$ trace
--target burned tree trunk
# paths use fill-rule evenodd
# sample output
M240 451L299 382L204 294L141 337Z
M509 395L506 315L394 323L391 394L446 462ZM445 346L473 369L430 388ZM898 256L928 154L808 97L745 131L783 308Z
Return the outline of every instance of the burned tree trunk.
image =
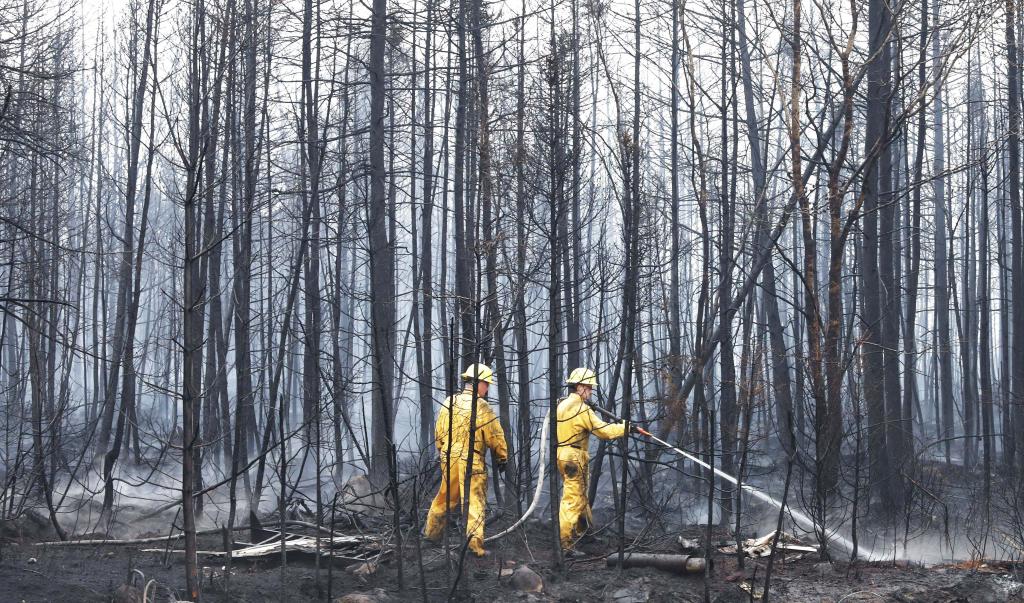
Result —
M718 247L718 317L720 348L720 406L721 462L722 470L730 474L735 474L735 453L737 417L736 370L732 326L733 315L730 311L733 283L732 274L734 235L734 208L730 196L730 188L735 182L730 183L729 128L730 117L728 111L730 105L729 82L735 78L730 67L734 61L731 46L732 28L723 20L721 41L721 112L720 116L721 154L719 202L721 242ZM721 526L729 525L733 497L730 485L722 482L724 493Z
M779 426L779 442L788 455L793 455L790 433L794 428L792 383L783 323L780 314L774 262L770 260L765 265L761 279L761 285L764 291L762 298L765 308L772 361L772 384L776 407L776 419ZM764 253L768 235L768 218L765 204L758 202L767 195L767 181L765 160L762 156L762 141L756 113L746 26L745 0L737 0L737 27L742 82L745 107L745 122L751 159L751 171L754 184L753 194L761 210L755 218L757 225L755 235L757 248Z
M947 273L948 265L945 166L944 103L941 82L936 79L933 112L934 152L933 163L933 187L935 222L934 243L935 247L934 274L935 315L938 346L937 350L939 375L939 405L942 413L940 437L944 440L943 447L946 463L950 462L954 422L953 377L949 313L949 282ZM934 34L932 44L933 78L941 75L939 36Z
M881 334L882 326L882 301L879 276L879 236L878 213L880 196L878 162L872 160L865 171L863 187L864 209L861 261L862 327L863 346L861 350L864 374L863 392L868 409L869 450L872 489L885 508L896 509L899 505L890 487L891 471L887 445L885 392L882 380L876 377L883 374L884 365ZM885 91L890 72L890 66L885 49L888 45L889 23L889 7L881 0L870 0L868 15L870 63L867 68L867 118L865 138L865 156L876 157L887 144L886 133L888 100Z
M550 99L548 131L549 209L547 230L549 261L548 306L548 382L550 437L549 453L553 462L557 457L558 445L557 430L557 408L562 384L561 365L559 358L561 343L561 293L562 288L560 258L559 222L564 219L562 206L561 141L559 140L561 103L561 63L556 34L556 19L555 4L552 0L550 7L550 51L548 67L548 85L550 92ZM558 506L552 503L550 509L553 559L557 568L562 564ZM551 501L559 499L559 478L556 471L549 471Z
M422 454L434 455L433 423L434 419L433 402L433 295L433 258L434 236L433 226L434 200L434 106L432 62L434 52L432 42L434 23L435 0L427 0L426 35L423 68L423 110L421 119L423 124L422 187L423 204L421 222L420 268L421 310L422 339L420 357L421 367L419 373L419 413L420 447Z
M468 89L469 78L466 42L466 2L472 0L458 0L458 13L456 23L458 69L458 87L455 123L453 193L454 197L455 274L456 302L455 306L459 315L459 323L461 342L461 360L466 364L480 360L473 357L475 351L473 343L475 307L472 297L472 251L474 247L471 222L468 218L471 201L466 193L466 182L467 112L471 101Z
M533 483L530 459L531 413L529 355L526 304L526 292L529 282L526 270L527 243L526 220L516 220L515 284L513 306L513 326L516 354L518 399L517 422L518 448L520 456L518 463L517 483L523 491L522 484ZM515 207L518 216L525 216L527 211L526 168L527 155L525 114L526 110L526 100L525 83L527 66L525 52L525 23L527 12L526 0L523 0L518 28L518 59L516 91L516 129L514 154L515 174Z
M384 107L386 78L384 57L388 16L386 0L373 0L369 70L370 82L370 127L369 138L370 178L368 216L369 250L370 265L372 372L373 397L371 477L379 484L387 483L392 505L398 547L401 548L401 532L398 521L400 514L396 449L394 438L394 407L392 395L394 376L395 340L395 266L393 242L388 239L387 224L389 213L385 188L384 139ZM399 557L398 568L400 588L402 584L401 555Z
M185 566L187 597L196 602L199 598L199 577L198 573L194 491L196 476L203 468L196 466L195 448L198 436L198 411L203 393L201 386L202 348L202 285L200 273L201 249L200 216L200 161L202 145L200 126L201 102L200 79L202 40L205 18L204 8L197 5L192 16L189 53L188 138L186 155L182 158L186 171L184 230L183 323L182 361L183 365L182 402L182 486L181 490L183 529L185 536Z
M1016 0L1005 0L1006 21L1005 36L1007 57L1008 123L1007 152L1008 156L1007 189L1009 195L1010 231L1010 260L1011 299L1024 300L1024 233L1022 229L1021 204L1020 144L1021 138L1020 69L1016 29L1018 8ZM1011 425L1003 425L1005 436L1004 462L1009 466L1017 465L1024 456L1024 448L1021 444L1020 436L1024 431L1024 313L1014 304L1012 313L1011 338L1011 375L1007 376L1010 384L1013 411L1010 416Z
M130 118L127 180L125 191L126 211L118 284L117 311L114 338L114 355L107 376L98 444L98 450L104 450L103 476L105 483L104 512L110 512L113 496L113 476L114 466L120 453L121 437L116 437L115 447L110 447L110 438L116 404L117 387L122 366L128 374L124 378L134 380L135 375L131 367L134 335L138 312L138 296L133 295L132 283L134 248L134 214L137 194L142 130L154 31L154 24L157 18L155 0L150 0L147 6L146 19L142 37L142 64L138 66L138 79L133 94ZM118 419L118 432L123 435L126 395L122 395L122 409ZM142 255L144 240L140 242L138 254ZM135 396L131 390L128 395Z

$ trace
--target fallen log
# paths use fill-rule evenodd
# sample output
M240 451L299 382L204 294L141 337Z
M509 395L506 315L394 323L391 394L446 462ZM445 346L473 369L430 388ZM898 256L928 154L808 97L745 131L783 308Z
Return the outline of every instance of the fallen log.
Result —
M363 562L372 560L388 553L377 539L364 536L335 536L332 543L331 539L321 537L317 547L317 538L310 536L299 536L289 535L284 542L285 551L319 555L354 562ZM282 546L279 538L272 541L238 549L232 550L232 560L252 558L270 557L280 555ZM224 552L213 553L214 557L227 556Z
M687 555L667 554L626 553L622 565L623 569L649 567L678 574L703 574L708 563L705 558ZM619 563L619 556L617 552L606 558L607 567L616 567Z
M139 550L140 553L172 554L184 554L186 551L182 549L157 549L149 548ZM210 556L223 555L224 553L220 551L215 551L197 550L195 554L203 556Z
M297 552L315 555L318 551L321 556L356 562L364 562L371 561L389 553L388 549L383 548L377 539L365 536L336 535L331 546L331 539L321 537L317 548L317 537L291 534L287 534L284 545L286 552ZM233 560L280 556L281 548L280 537L274 539L233 549L231 554ZM214 558L226 557L226 551L198 551L196 553ZM156 552L183 553L183 550L174 549L167 551L160 549L142 549L141 552Z
M57 541L35 542L33 546L45 546L56 547L100 545L108 546L148 544L169 541L179 539L184 537L184 533L179 533L175 535L130 539L92 539ZM222 533L222 528L216 528L207 530L197 531L195 535L200 536L212 535ZM239 531L248 530L248 526L236 526L231 531Z

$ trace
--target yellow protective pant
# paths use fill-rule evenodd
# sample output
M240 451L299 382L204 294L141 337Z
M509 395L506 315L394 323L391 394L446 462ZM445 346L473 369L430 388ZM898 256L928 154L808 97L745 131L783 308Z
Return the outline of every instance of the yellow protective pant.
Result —
M469 539L469 549L477 555L484 555L483 547L486 506L487 478L486 469L481 467L482 459L474 459L475 467L470 483L468 510L464 498L460 493L464 486L465 474L465 461L451 462L449 475L446 471L447 467L443 460L441 464L442 479L438 493L434 498L428 513L424 533L425 538L439 542L446 526L447 512L460 503L466 522L466 534Z
M573 548L576 539L581 535L592 520L591 510L588 498L589 468L589 456L585 451L566 446L559 448L557 465L562 478L562 496L559 509L560 542L564 551ZM585 525L580 524L585 521Z

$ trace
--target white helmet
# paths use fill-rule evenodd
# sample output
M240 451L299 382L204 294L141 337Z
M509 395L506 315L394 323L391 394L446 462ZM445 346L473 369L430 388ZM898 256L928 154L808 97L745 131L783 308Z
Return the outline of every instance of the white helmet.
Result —
M495 383L494 373L490 367L485 364L480 363L471 365L460 375L464 381L482 381L492 385Z
M588 385L593 387L597 387L597 381L596 374L592 369L580 367L573 370L566 380L566 386L583 385Z

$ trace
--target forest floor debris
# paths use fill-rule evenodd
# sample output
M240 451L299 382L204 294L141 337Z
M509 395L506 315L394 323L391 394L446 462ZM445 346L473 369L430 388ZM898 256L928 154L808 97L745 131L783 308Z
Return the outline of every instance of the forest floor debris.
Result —
M286 534L283 547L286 552L292 553L296 552L312 555L318 554L324 557L333 557L340 560L355 563L372 561L387 552L382 546L379 539L366 536L322 536L318 539L314 536ZM259 558L269 558L280 555L282 550L281 538L277 537L269 541L240 548L232 551L231 556L236 560ZM217 558L227 558L226 552L219 552L210 556Z
M749 594L752 600L761 600L764 595L764 587L752 581L745 581L739 584L740 589Z
M365 580L368 577L376 573L379 567L379 562L373 561L368 561L366 562L351 565L345 570L353 575L361 578Z
M358 592L348 593L335 599L331 603L386 603L392 599L384 589L378 588L368 592Z
M33 540L47 540L56 539L57 535L49 520L33 510L27 510L19 518L0 520L0 542L16 542Z
M617 589L605 597L604 601L607 603L644 603L650 600L650 590L646 584L647 580L639 580Z
M742 544L742 550L747 557L754 558L761 558L770 556L773 548L780 551L802 553L818 553L819 547L804 544L792 535L786 532L781 533L777 542L773 544L776 532L773 531L763 536L744 540ZM717 549L720 553L735 555L738 547L734 544Z
M489 560L467 557L456 600L531 601L697 602L703 600L703 575L680 576L649 568L618 569L606 567L605 558L616 550L615 539L605 534L580 546L586 556L566 562L564 571L554 570L550 553L550 525L530 521L524 530L494 544ZM770 596L777 601L887 601L916 603L923 601L1015 601L1023 603L1024 584L1019 583L1020 568L1007 564L977 562L927 568L912 564L834 562L827 577L822 577L818 555L799 557L776 555ZM164 548L100 544L90 546L54 547L15 542L4 546L0 560L0 582L6 586L0 600L35 602L49 601L108 602L135 569L157 583L162 600L184 592L182 556L164 554ZM237 559L228 572L225 558L200 557L205 602L262 602L327 600L329 558L321 558L318 577L313 554L290 555L284 568L280 567L279 544L276 553ZM397 556L388 554L373 562L351 563L337 558L332 572L331 601L423 601L421 585L425 585L428 601L446 600L460 555L421 542L423 574L421 583L415 541L407 537L403 550L405 591L398 591ZM767 558L750 558L739 568L736 555L715 552L709 586L713 602L748 602L763 590ZM638 552L678 554L677 534L643 541ZM540 590L519 591L512 583L512 575L527 566L539 581ZM214 550L222 548L221 535L206 535L199 538L199 549ZM682 534L688 538L703 538L702 530L695 528ZM365 563L376 569L361 576L354 569ZM713 534L712 543L729 537L723 532ZM29 557L38 559L35 565L26 564Z

